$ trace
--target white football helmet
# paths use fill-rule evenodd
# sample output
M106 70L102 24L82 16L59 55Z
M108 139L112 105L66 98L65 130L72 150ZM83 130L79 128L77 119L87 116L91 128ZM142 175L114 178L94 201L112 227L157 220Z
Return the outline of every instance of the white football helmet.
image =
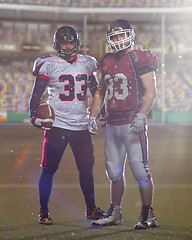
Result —
M129 22L125 20L121 19L119 19L112 22L111 23L108 27L107 35L107 39L108 43L112 49L115 49L116 51L120 51L125 49L131 46L132 45L134 45L134 41L135 33L133 28Z

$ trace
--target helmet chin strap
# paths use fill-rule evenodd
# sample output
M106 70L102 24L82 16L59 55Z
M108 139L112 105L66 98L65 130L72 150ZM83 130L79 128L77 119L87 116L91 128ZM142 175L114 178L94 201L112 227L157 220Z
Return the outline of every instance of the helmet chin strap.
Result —
M67 59L73 58L74 57L70 54L65 54L65 56L62 56Z
M66 52L62 51L60 51L59 56L66 59L70 59L74 57L76 54L76 52L72 51L71 53L67 54Z
M75 55L73 56L74 55L69 55L65 54L65 56L59 55L60 57L70 63L73 63L74 61Z

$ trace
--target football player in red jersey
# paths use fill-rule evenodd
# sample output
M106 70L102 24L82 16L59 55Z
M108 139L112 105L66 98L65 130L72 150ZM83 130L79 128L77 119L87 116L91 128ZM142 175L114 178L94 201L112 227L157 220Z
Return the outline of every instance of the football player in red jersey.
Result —
M132 174L139 184L142 206L141 217L139 221L134 227L136 229L144 229L157 226L157 222L153 212L152 204L153 196L153 182L151 173L148 167L148 149L147 126L147 115L151 109L156 96L156 80L155 71L158 66L158 62L157 58L151 51L141 50L133 50L135 34L133 28L128 21L119 19L112 22L108 27L107 38L108 43L115 52L106 54L98 61L98 68L101 72L102 77L100 83L93 100L89 122L89 130L93 135L97 130L97 126L95 120L103 104L105 96L107 96L107 108L108 112L107 123L105 130L105 142L104 146L105 154L105 166L108 177L111 183L111 204L106 216L96 221L91 222L95 226L102 226L122 223L122 216L121 209L122 201L125 190L125 179L124 175L126 158L127 157Z
M96 59L88 55L77 54L80 47L80 40L78 32L73 28L69 26L62 26L55 31L53 42L57 55L52 54L47 56L40 57L34 62L33 73L35 77L34 87L32 93L30 101L30 115L31 121L34 126L45 130L44 137L42 160L42 169L39 180L40 214L39 212L38 223L47 225L52 224L52 220L49 215L49 210L48 206L52 188L54 175L58 168L64 152L69 143L74 155L79 174L80 185L83 193L86 205L86 215L87 219L98 219L105 215L95 204L94 187L93 168L95 159L93 149L93 140L91 135L88 130L89 110L87 94L87 89L89 88L93 96L96 91L98 82L95 73L97 69ZM42 126L42 119L37 117L37 110L41 101L41 98L46 88L48 88L48 99L47 103L53 107L55 114L55 120L51 128L46 128ZM105 108L103 108L103 114L105 114Z

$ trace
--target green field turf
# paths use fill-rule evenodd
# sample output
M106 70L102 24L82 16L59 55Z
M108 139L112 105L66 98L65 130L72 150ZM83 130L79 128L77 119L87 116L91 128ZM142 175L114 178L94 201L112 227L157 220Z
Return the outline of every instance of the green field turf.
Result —
M192 125L186 126L178 125L167 125L149 126L149 166L152 172L155 186L154 202L153 207L158 221L159 227L152 229L142 231L134 230L133 226L138 220L141 207L140 198L137 184L131 174L128 165L126 167L126 178L127 188L124 196L122 209L124 224L119 226L114 226L98 228L91 227L90 221L86 220L84 216L85 210L85 205L78 181L78 174L70 148L67 149L63 157L59 170L54 179L54 184L49 206L51 216L54 222L52 226L45 226L37 224L37 217L39 209L38 190L38 181L40 170L41 152L43 136L44 132L29 125L20 126L2 125L0 127L0 240L8 239L15 240L58 240L62 239L69 240L151 240L192 240ZM102 136L94 136L96 162L94 169L96 203L102 209L107 211L110 203L109 192L109 182L105 174L104 167L103 140Z

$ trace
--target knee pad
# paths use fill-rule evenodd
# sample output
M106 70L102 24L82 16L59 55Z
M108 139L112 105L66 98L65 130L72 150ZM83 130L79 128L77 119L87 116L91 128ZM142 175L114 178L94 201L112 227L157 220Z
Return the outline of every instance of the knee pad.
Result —
M115 173L111 172L113 171L108 171L106 168L106 174L109 180L113 182L115 182L119 180L123 177L124 173L123 172Z
M141 182L141 184L146 182L152 177L146 173L142 174L144 175L138 175L134 176L136 180L140 185Z
M146 165L141 161L137 159L138 160L130 161L129 162L130 168L132 173L134 177L138 182L146 180L146 181L150 179L151 178L151 174L149 169L147 165Z

